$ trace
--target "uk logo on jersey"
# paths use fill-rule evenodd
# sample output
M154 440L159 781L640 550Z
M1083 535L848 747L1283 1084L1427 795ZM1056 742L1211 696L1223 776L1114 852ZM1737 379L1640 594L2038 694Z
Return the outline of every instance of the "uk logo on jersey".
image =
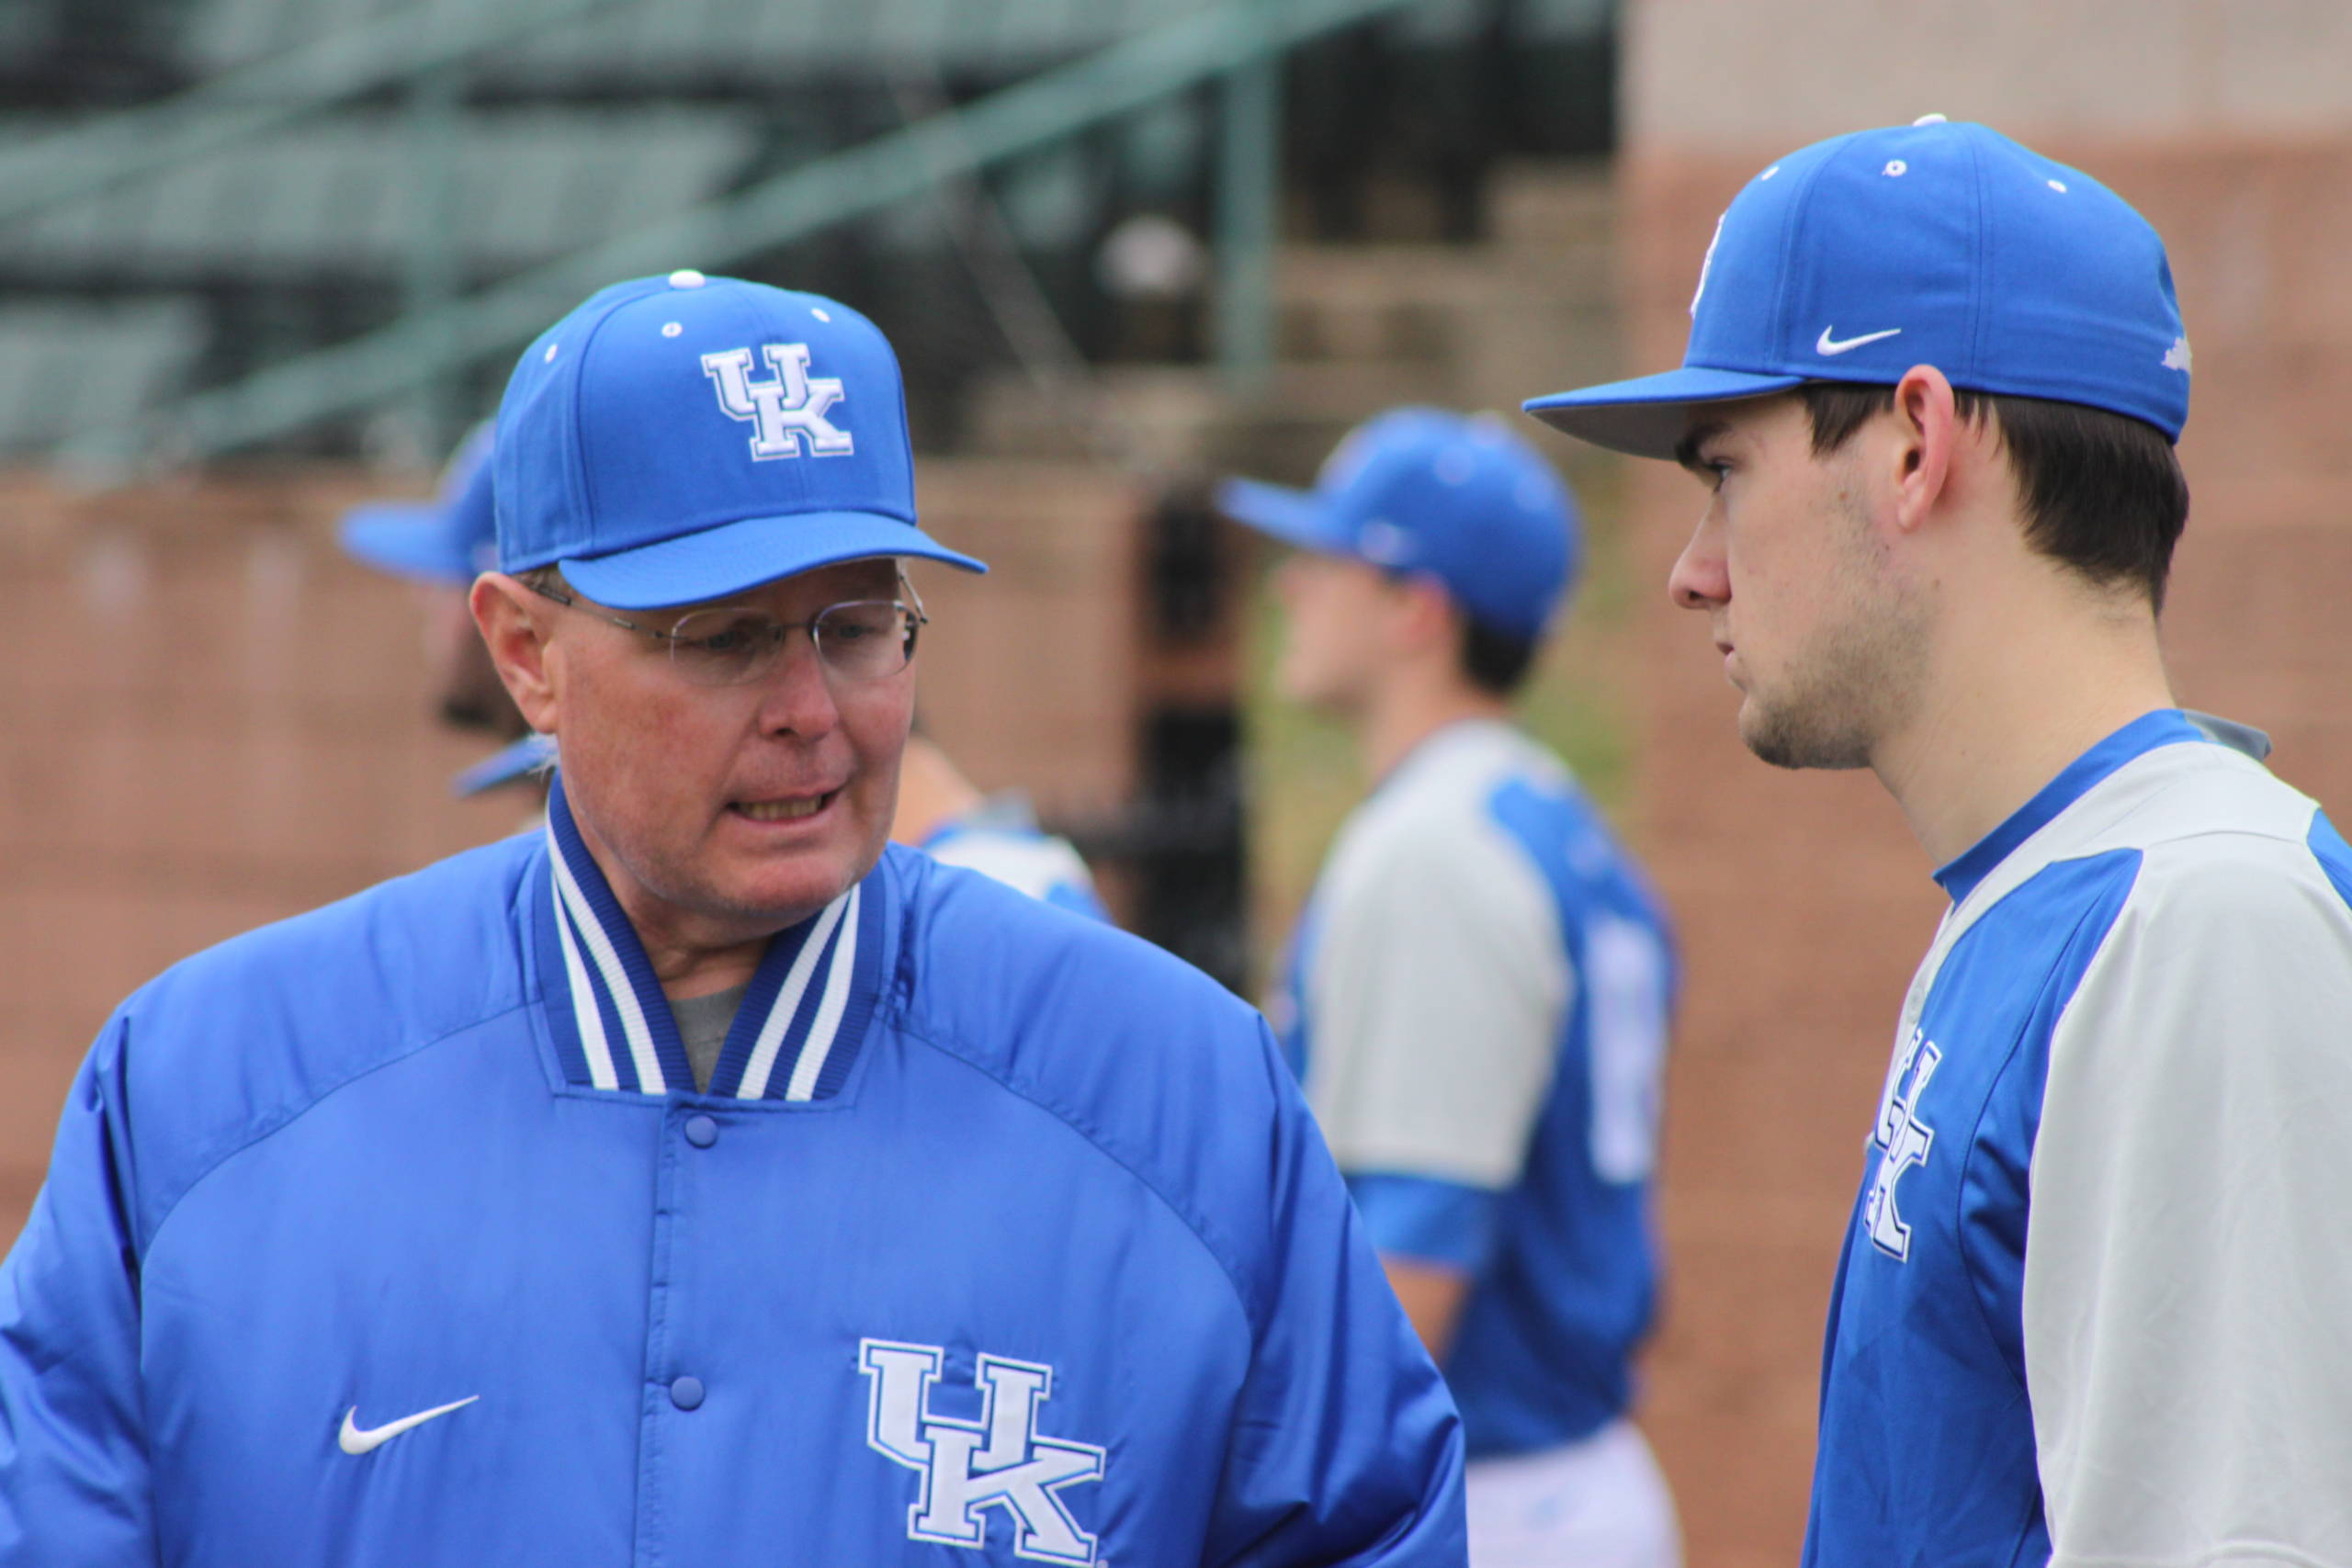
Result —
M1053 1563L1090 1565L1096 1562L1097 1538L1080 1529L1059 1494L1066 1487L1102 1478L1105 1451L1100 1447L1042 1436L1036 1431L1038 1405L1051 1396L1052 1368L984 1354L976 1362L979 1411L977 1420L941 1415L933 1410L932 1392L946 1359L943 1348L865 1338L860 1344L860 1369L869 1382L868 1445L922 1477L919 1496L907 1519L910 1539L975 1549L986 1546L988 1523L981 1510L996 1506L1011 1519L1016 1556Z
M825 416L845 395L841 378L811 377L809 349L806 344L767 344L761 351L773 378L753 379L751 348L741 347L702 355L700 363L716 391L720 407L729 417L753 424L750 448L754 460L797 457L805 446L812 457L848 456L855 450L853 434L833 425Z
M1872 1138L1882 1156L1865 1202L1864 1222L1877 1248L1898 1261L1907 1259L1912 1228L1902 1220L1897 1201L1898 1185L1906 1172L1927 1162L1936 1130L1919 1118L1920 1100L1941 1059L1939 1050L1916 1028L1890 1071Z

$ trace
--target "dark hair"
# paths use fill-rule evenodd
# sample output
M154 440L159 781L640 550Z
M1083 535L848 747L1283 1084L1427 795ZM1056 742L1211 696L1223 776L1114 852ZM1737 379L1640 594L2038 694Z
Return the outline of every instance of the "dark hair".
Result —
M1463 612L1458 662L1464 676L1481 691L1498 697L1510 697L1527 680L1539 645L1537 639L1495 629Z
M2156 427L2129 416L2070 402L1954 389L1959 416L1973 423L1990 417L2009 460L2023 505L2028 546L2101 586L2128 585L2143 592L2155 611L2163 607L2173 550L2187 523L2189 492L2172 442ZM1815 381L1798 389L1808 412L1814 454L1823 457L1841 447L1868 419L1894 406L1893 386Z

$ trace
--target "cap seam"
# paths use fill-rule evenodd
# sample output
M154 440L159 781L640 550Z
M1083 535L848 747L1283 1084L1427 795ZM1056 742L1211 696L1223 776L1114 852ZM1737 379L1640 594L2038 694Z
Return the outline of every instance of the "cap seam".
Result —
M1969 381L1981 381L1987 359L1986 342L1990 314L1986 304L1992 294L1987 275L1992 265L1996 237L1989 231L1994 219L1985 197L1985 172L1977 138L1962 137L1972 184L1972 230L1975 251L1970 270L1970 331L1967 338L1969 363L1961 374Z
M623 309L650 295L650 288L616 302L589 325L568 375L567 419L572 443L570 464L580 502L580 514L587 525L587 536L579 542L580 547L569 554L583 558L594 557L600 512L592 475L586 462L582 399L587 356L605 328Z
M1796 237L1801 222L1809 209L1817 182L1859 133L1849 133L1800 176L1799 186L1792 197L1781 236L1781 256L1774 310L1773 346L1776 351L1773 369L1785 374L1796 374L1811 379L1810 367L1798 368L1799 358L1792 352L1788 312L1793 309ZM1796 339L1803 341L1801 329Z
M907 405L903 367L898 365L895 349L885 337L882 346L896 371L897 393L899 407L899 427L906 433L906 449L903 455L908 468L907 501L910 515L902 521L920 529L922 510L916 489L919 474L912 458L912 436L910 414Z

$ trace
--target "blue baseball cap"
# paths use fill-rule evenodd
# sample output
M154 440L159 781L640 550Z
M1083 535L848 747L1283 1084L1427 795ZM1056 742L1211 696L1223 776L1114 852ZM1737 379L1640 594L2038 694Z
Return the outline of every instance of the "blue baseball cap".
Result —
M1580 563L1579 522L1568 487L1541 456L1492 416L1467 416L1430 408L1408 407L1384 412L1350 432L1325 462L1313 490L1302 491L1244 479L1229 479L1219 487L1216 502L1228 515L1278 539L1320 553L1346 556L1390 570L1424 572L1437 578L1473 620L1529 639L1542 634L1572 584Z
M338 536L345 552L364 563L399 576L461 586L495 564L495 532L491 462L494 427L485 421L468 435L445 466L436 499L430 502L373 502L352 508L341 520Z
M553 564L587 597L618 608L643 609L709 600L827 565L876 557L920 557L981 572L986 566L935 542L916 526L911 452L898 362L882 333L856 310L820 296L684 270L614 285L595 294L532 344L511 378L499 412L494 461L499 566L509 573Z
M1930 117L1910 126L1850 133L1793 152L1755 176L1721 217L1702 266L1681 369L1535 399L1524 405L1536 418L1592 443L1640 456L1671 458L1693 405L1771 394L1819 379L1894 385L1914 365L1934 365L1959 389L2084 404L2140 419L2177 441L2188 415L2190 355L2162 240L2135 209L2087 175L2044 158L1984 126Z

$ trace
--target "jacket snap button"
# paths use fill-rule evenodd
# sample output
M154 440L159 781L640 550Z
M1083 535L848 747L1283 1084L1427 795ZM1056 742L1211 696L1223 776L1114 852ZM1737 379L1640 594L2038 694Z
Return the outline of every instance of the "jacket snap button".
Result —
M719 1130L715 1120L707 1115L695 1115L686 1120L684 1125L684 1134L691 1145L698 1148L709 1148L716 1143Z
M701 1380L691 1375L685 1375L673 1380L669 1390L673 1404L682 1411L693 1411L704 1402L705 1389Z

